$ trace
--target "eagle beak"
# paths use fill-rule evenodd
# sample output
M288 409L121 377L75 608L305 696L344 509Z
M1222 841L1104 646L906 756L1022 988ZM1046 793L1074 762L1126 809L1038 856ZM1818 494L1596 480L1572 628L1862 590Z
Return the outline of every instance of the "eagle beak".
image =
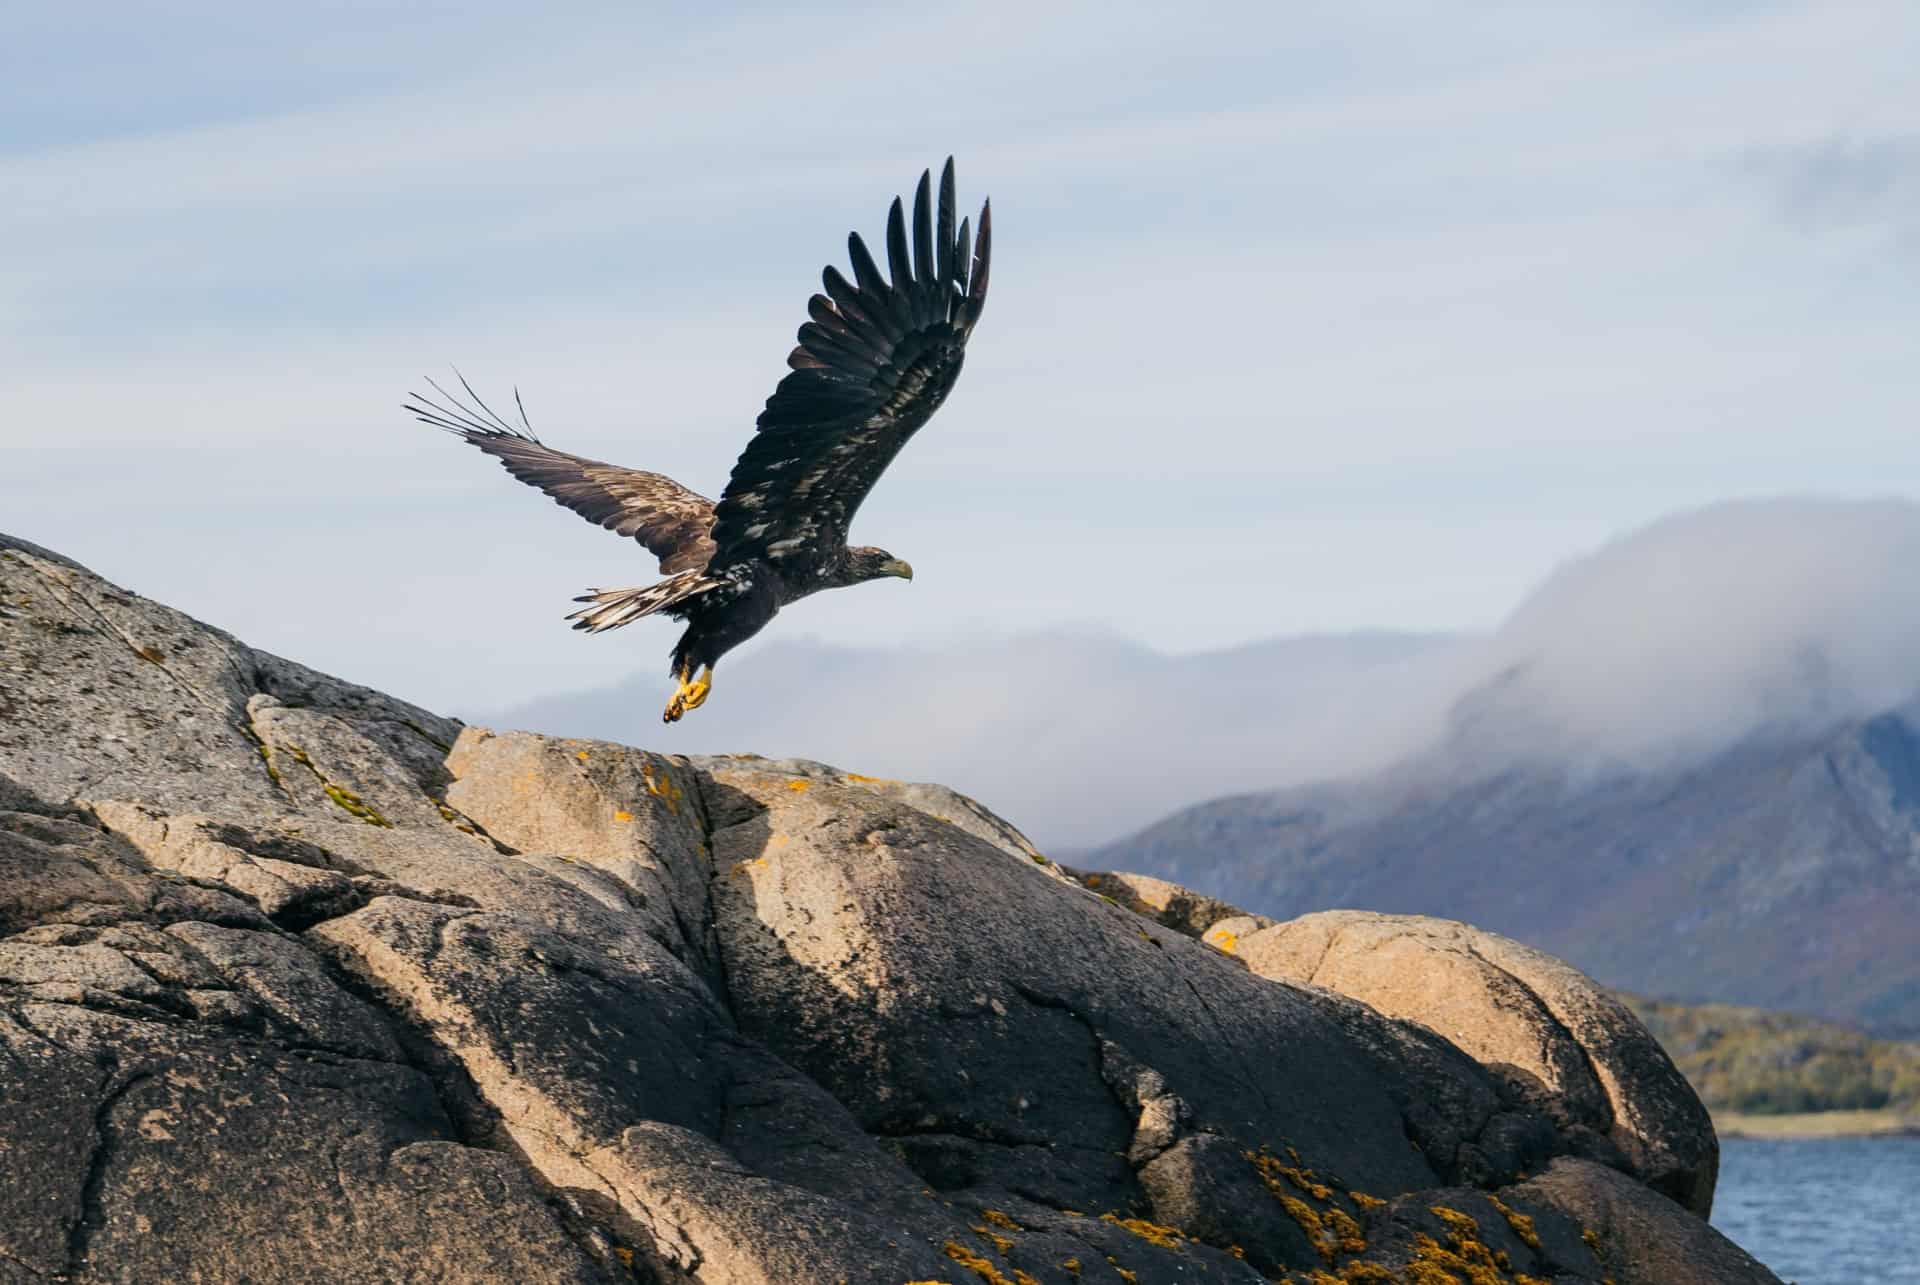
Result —
M909 581L913 580L913 571L911 565L902 559L892 559L882 564L882 570L887 574L905 579Z

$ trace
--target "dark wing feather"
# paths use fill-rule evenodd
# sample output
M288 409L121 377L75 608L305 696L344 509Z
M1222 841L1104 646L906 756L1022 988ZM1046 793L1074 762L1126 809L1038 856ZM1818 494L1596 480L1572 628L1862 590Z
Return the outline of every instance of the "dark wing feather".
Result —
M714 521L714 503L663 475L619 467L552 449L537 441L522 413L518 427L497 416L467 386L468 403L433 384L443 401L416 394L405 408L424 422L453 433L497 459L516 478L539 489L597 525L633 539L659 558L661 571L667 574L705 567L715 549L710 534Z
M785 377L765 404L755 435L738 461L714 514L715 565L765 558L798 577L830 563L844 546L854 512L896 454L942 403L960 373L966 342L984 307L990 246L988 206L981 207L978 251L970 255L968 224L955 229L953 165L949 158L940 179L936 240L929 175L923 175L915 194L911 231L899 200L889 210L886 242L889 282L857 234L848 239L853 282L829 265L823 273L824 294L813 296Z

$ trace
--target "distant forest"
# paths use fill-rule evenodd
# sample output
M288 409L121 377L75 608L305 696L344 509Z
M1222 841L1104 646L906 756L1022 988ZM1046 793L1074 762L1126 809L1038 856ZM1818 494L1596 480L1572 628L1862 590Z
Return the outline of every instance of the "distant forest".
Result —
M1711 1111L1765 1115L1837 1110L1890 1110L1920 1116L1920 1043L1874 1039L1841 1024L1761 1009L1719 1004L1691 1005L1623 995L1619 997L1632 1008L1667 1051Z

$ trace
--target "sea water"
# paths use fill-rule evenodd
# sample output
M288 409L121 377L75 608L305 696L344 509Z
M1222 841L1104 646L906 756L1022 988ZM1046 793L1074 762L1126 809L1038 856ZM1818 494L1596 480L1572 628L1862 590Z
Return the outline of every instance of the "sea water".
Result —
M1781 1279L1803 1285L1903 1285L1920 1282L1920 1137L1790 1140L1723 1138L1720 1176L1711 1220L1714 1226L1772 1269Z

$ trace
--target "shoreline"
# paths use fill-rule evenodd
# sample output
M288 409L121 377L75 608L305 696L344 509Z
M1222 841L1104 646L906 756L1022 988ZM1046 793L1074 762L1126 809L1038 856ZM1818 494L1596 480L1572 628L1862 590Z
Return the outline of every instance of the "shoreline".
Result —
M1732 1113L1715 1113L1712 1118L1716 1134L1722 1139L1735 1138L1769 1140L1808 1140L1842 1138L1875 1138L1920 1137L1920 1117L1892 1111L1858 1110L1771 1115Z

